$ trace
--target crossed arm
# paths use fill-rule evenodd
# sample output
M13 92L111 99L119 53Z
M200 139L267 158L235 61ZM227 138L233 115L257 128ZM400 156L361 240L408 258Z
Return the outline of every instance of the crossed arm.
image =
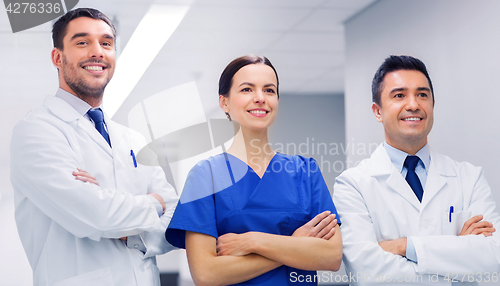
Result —
M84 170L77 168L77 170L72 173L75 178L76 179L84 182L88 182L96 185L99 186L97 179ZM164 213L166 209L166 207L165 202L161 196L155 193L150 193L147 195L150 195L156 199L161 204L163 211Z
M249 232L241 234L230 233L220 236L218 240L211 236L199 233L191 232L186 232L186 247L189 266L196 285L225 285L243 282L261 275L282 265L308 270L331 270L336 271L340 266L342 255L342 242L340 232L335 216L327 212L323 212L298 229L290 236L275 235L258 232Z
M146 257L150 257L158 254L162 254L167 252L171 249L170 245L166 245L161 241L157 241L154 234L152 243L149 243L149 248L145 248L143 239L147 239L146 237L140 238L135 238L135 242L132 243L135 244L139 243L142 247L146 253ZM97 179L84 170L78 169L72 173L75 179L79 180L83 182L88 182L99 186ZM153 197L161 204L163 213L165 213L166 209L166 205L164 199L158 194L152 193L147 194ZM128 237L120 237L120 240L128 241ZM130 239L134 242L134 237Z
M487 221L483 221L483 215L476 215L470 219L465 222L459 235L459 236L472 235L477 235L492 236L496 230L493 226L493 224ZM404 237L393 240L388 240L379 242L380 247L386 251L399 256L406 257L407 245L407 239L408 238Z

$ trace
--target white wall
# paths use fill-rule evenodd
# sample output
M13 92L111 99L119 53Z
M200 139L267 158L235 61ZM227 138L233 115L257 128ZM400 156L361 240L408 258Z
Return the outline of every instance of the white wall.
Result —
M495 173L499 170L500 153L499 149L500 135L500 128L497 122L497 109L500 104L498 85L500 78L500 18L497 14L500 10L500 1L483 0L473 1L442 0L438 1L428 0L413 1L405 0L381 0L346 23L346 79L345 92L346 136L348 141L359 143L379 143L383 141L383 127L375 119L371 111L371 81L376 70L386 57L392 54L408 54L419 58L426 64L434 86L436 103L434 112L435 120L429 139L432 148L458 161L467 161L484 168L484 172L493 192L495 200L500 203L500 177ZM368 156L365 154L348 154L348 159L355 162Z

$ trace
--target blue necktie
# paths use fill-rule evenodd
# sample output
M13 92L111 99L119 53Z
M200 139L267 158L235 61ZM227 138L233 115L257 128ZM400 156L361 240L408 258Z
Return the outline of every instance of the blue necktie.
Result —
M418 156L407 156L404 165L407 169L406 180L414 192L420 202L422 201L423 191L423 189L420 180L417 175L415 171L415 169L420 159Z
M87 113L92 120L94 121L95 127L99 133L100 133L110 146L111 146L109 136L105 128L103 120L103 114L102 109L98 108L93 110L91 108Z

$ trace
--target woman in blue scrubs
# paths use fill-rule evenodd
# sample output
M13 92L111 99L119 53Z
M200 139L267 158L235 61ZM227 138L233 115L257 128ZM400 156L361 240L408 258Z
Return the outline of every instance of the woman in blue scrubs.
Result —
M230 148L225 152L202 161L193 167L188 176L178 205L166 233L166 239L173 245L187 250L188 263L194 282L198 285L226 285L230 284L253 285L316 285L319 279L315 270L339 270L342 256L342 243L337 213L326 184L314 159L295 155L291 156L273 151L268 140L268 129L276 117L279 101L278 78L276 71L267 58L250 55L235 59L224 69L219 82L219 104L229 119L239 124L239 129Z

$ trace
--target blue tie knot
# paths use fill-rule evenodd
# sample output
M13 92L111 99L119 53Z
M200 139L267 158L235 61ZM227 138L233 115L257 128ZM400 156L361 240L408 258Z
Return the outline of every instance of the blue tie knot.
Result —
M104 125L103 118L103 114L102 109L98 108L93 110L92 109L88 110L87 114L88 114L90 118L94 121L94 124L96 129L103 137L110 146L111 146L109 135Z
M415 169L417 165L420 160L421 159L417 156L408 155L405 160L404 165L409 171L415 171Z
M99 108L93 110L91 109L89 109L87 113L88 113L89 117L96 123L99 122L103 122L103 113L101 109Z

